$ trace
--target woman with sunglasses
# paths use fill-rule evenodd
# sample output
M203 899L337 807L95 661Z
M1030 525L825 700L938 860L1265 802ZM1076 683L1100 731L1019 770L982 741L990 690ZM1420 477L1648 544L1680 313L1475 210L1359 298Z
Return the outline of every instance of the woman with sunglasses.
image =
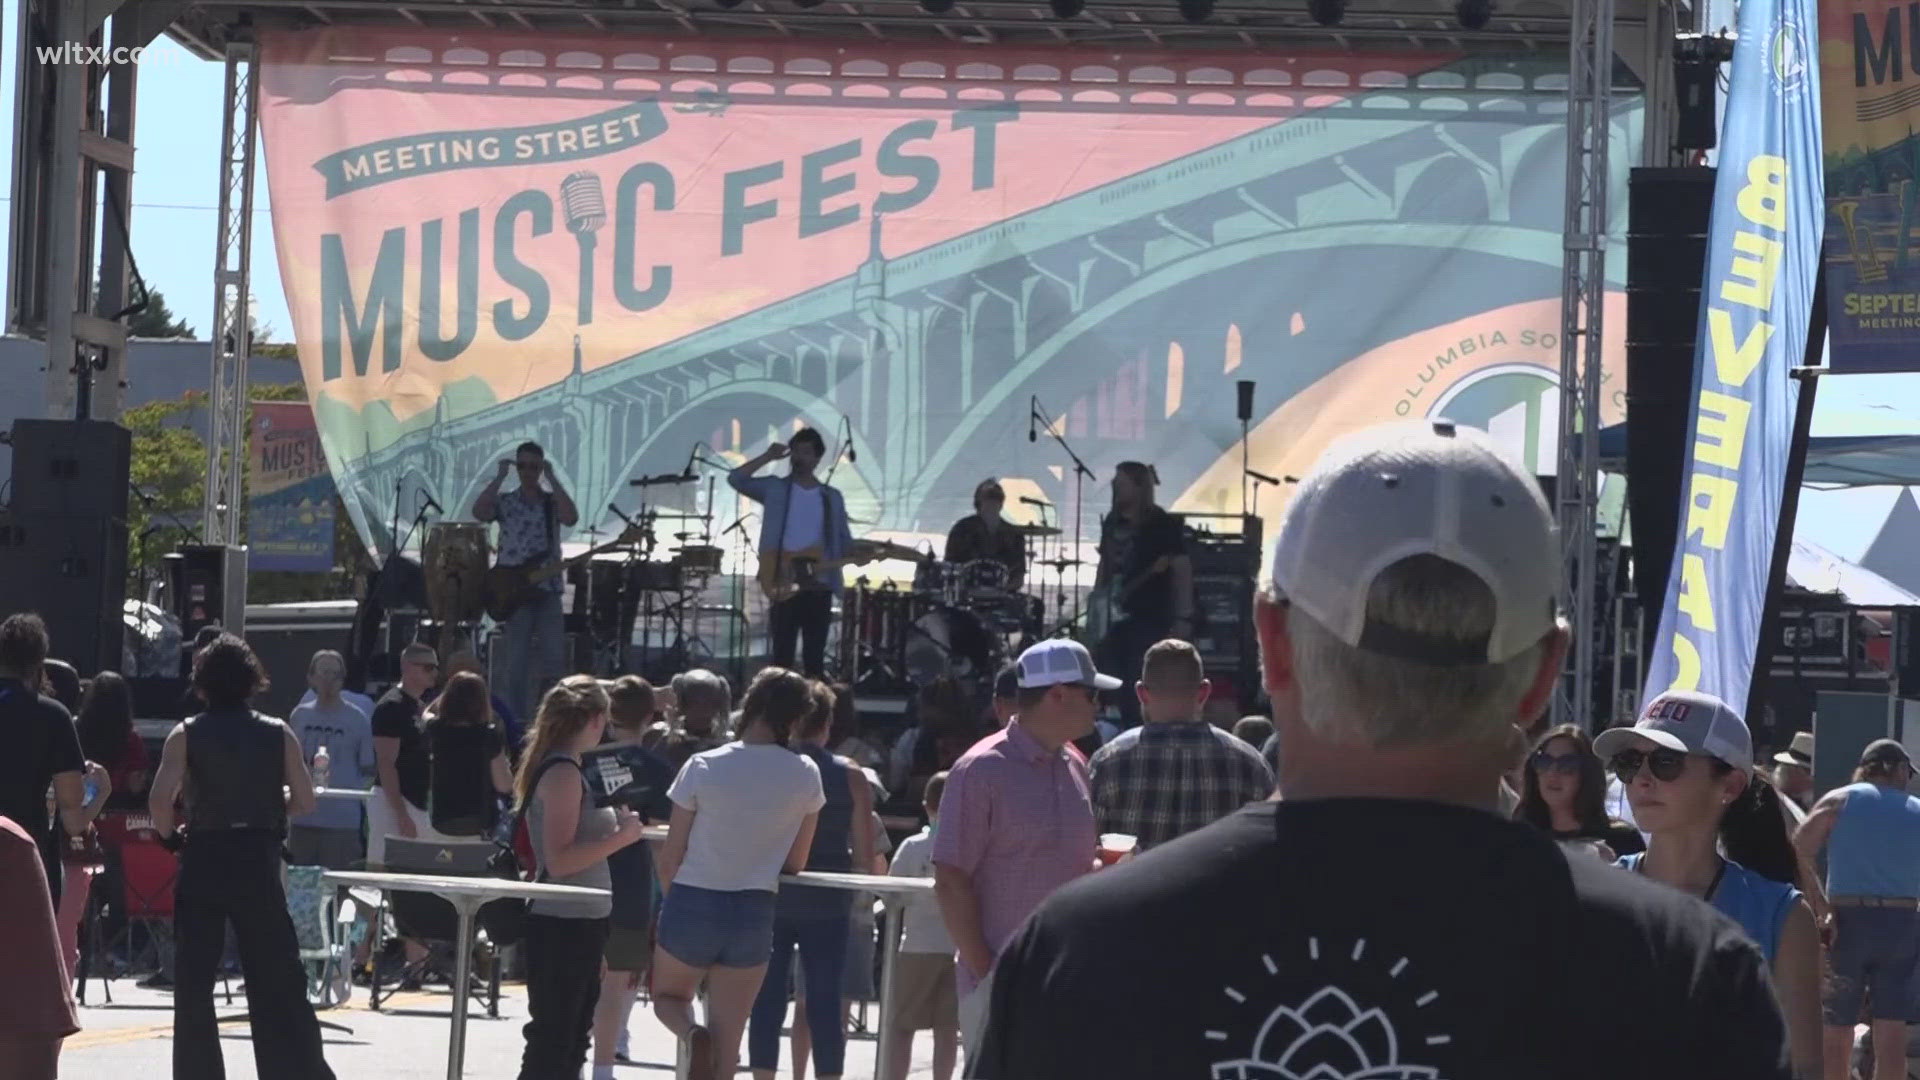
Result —
M1522 797L1514 816L1561 841L1604 844L1614 857L1636 854L1645 849L1645 842L1636 827L1608 817L1603 805L1607 787L1603 766L1584 730L1574 725L1563 725L1545 733L1527 759Z
M1721 700L1701 693L1669 691L1651 701L1634 727L1608 730L1595 739L1595 749L1624 784L1638 825L1650 835L1646 853L1620 859L1621 866L1701 898L1735 921L1760 947L1772 971L1775 990L1785 1017L1796 1076L1812 1078L1821 1076L1821 949L1815 919L1800 887L1800 866L1780 810L1777 790L1754 774L1751 735L1743 719Z

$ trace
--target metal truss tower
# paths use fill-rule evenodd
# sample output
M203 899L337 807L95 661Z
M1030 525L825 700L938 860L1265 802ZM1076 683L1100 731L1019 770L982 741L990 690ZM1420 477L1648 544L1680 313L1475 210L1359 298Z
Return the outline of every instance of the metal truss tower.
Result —
M1572 643L1565 671L1553 698L1552 721L1592 728L1593 675L1597 623L1595 615L1596 519L1606 251L1608 239L1609 148L1615 0L1571 0L1566 128L1567 144L1562 301L1557 513L1562 545L1562 609L1572 626Z
M204 535L206 543L236 545L241 542L242 482L246 448L249 383L247 370L251 344L250 259L258 95L255 46L248 42L226 45L223 135L221 149L215 277L216 290L212 328L208 458L203 509Z

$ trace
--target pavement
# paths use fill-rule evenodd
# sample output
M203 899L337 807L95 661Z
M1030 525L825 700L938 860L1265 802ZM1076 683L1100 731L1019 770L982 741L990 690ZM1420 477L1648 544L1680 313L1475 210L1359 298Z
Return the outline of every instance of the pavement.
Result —
M320 1020L345 1026L349 1031L323 1030L327 1058L338 1080L441 1080L445 1078L451 996L441 987L397 994L378 1014L367 1009L365 988L355 988L353 998L344 1006L318 1012ZM168 992L138 988L130 978L111 983L112 1003L105 1003L98 980L87 984L87 1004L80 1006L81 1032L67 1040L61 1063L62 1080L154 1080L171 1074L172 998ZM527 1014L524 986L504 985L499 1019L491 1019L478 1007L469 1014L465 1076L477 1080L515 1080ZM667 1080L673 1076L675 1041L653 1017L644 1000L635 1007L630 1024L630 1051L637 1064L614 1066L619 1080ZM252 1057L243 990L237 986L232 1006L216 994L219 1015L242 1017L221 1027L228 1080L261 1080ZM869 1037L849 1039L846 1077L872 1078L876 1043ZM916 1040L911 1079L931 1079L931 1036L924 1032ZM785 1043L780 1078L790 1078L790 1058ZM877 1023L877 1015L869 1005L869 1023Z

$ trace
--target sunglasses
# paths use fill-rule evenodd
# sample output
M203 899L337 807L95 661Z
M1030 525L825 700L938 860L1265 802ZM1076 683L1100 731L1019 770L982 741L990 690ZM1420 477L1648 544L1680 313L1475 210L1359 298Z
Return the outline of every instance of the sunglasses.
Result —
M1529 764L1534 771L1543 773L1556 771L1564 775L1573 776L1580 773L1584 755L1577 752L1561 755L1552 755L1542 751L1536 751L1529 757Z
M1617 753L1610 759L1609 766L1614 775L1624 784L1632 782L1644 763L1655 779L1664 782L1670 782L1679 778L1685 771L1689 755L1682 751L1662 748L1650 751L1624 750Z

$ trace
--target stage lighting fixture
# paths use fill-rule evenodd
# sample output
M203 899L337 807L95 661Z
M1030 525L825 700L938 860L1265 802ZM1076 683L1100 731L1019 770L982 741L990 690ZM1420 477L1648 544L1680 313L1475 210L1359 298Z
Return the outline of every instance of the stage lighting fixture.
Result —
M1211 17L1214 7L1214 0L1179 0L1179 9L1183 17L1189 22L1197 23L1206 21Z
M1049 0L1051 9L1056 18L1069 19L1079 16L1084 10L1086 6L1085 0Z
M1307 6L1310 15L1317 24L1330 27L1340 25L1344 18L1346 4L1344 0L1308 0Z
M1457 0L1455 10L1457 21L1462 28L1476 31L1485 28L1489 23L1493 13L1493 0Z

